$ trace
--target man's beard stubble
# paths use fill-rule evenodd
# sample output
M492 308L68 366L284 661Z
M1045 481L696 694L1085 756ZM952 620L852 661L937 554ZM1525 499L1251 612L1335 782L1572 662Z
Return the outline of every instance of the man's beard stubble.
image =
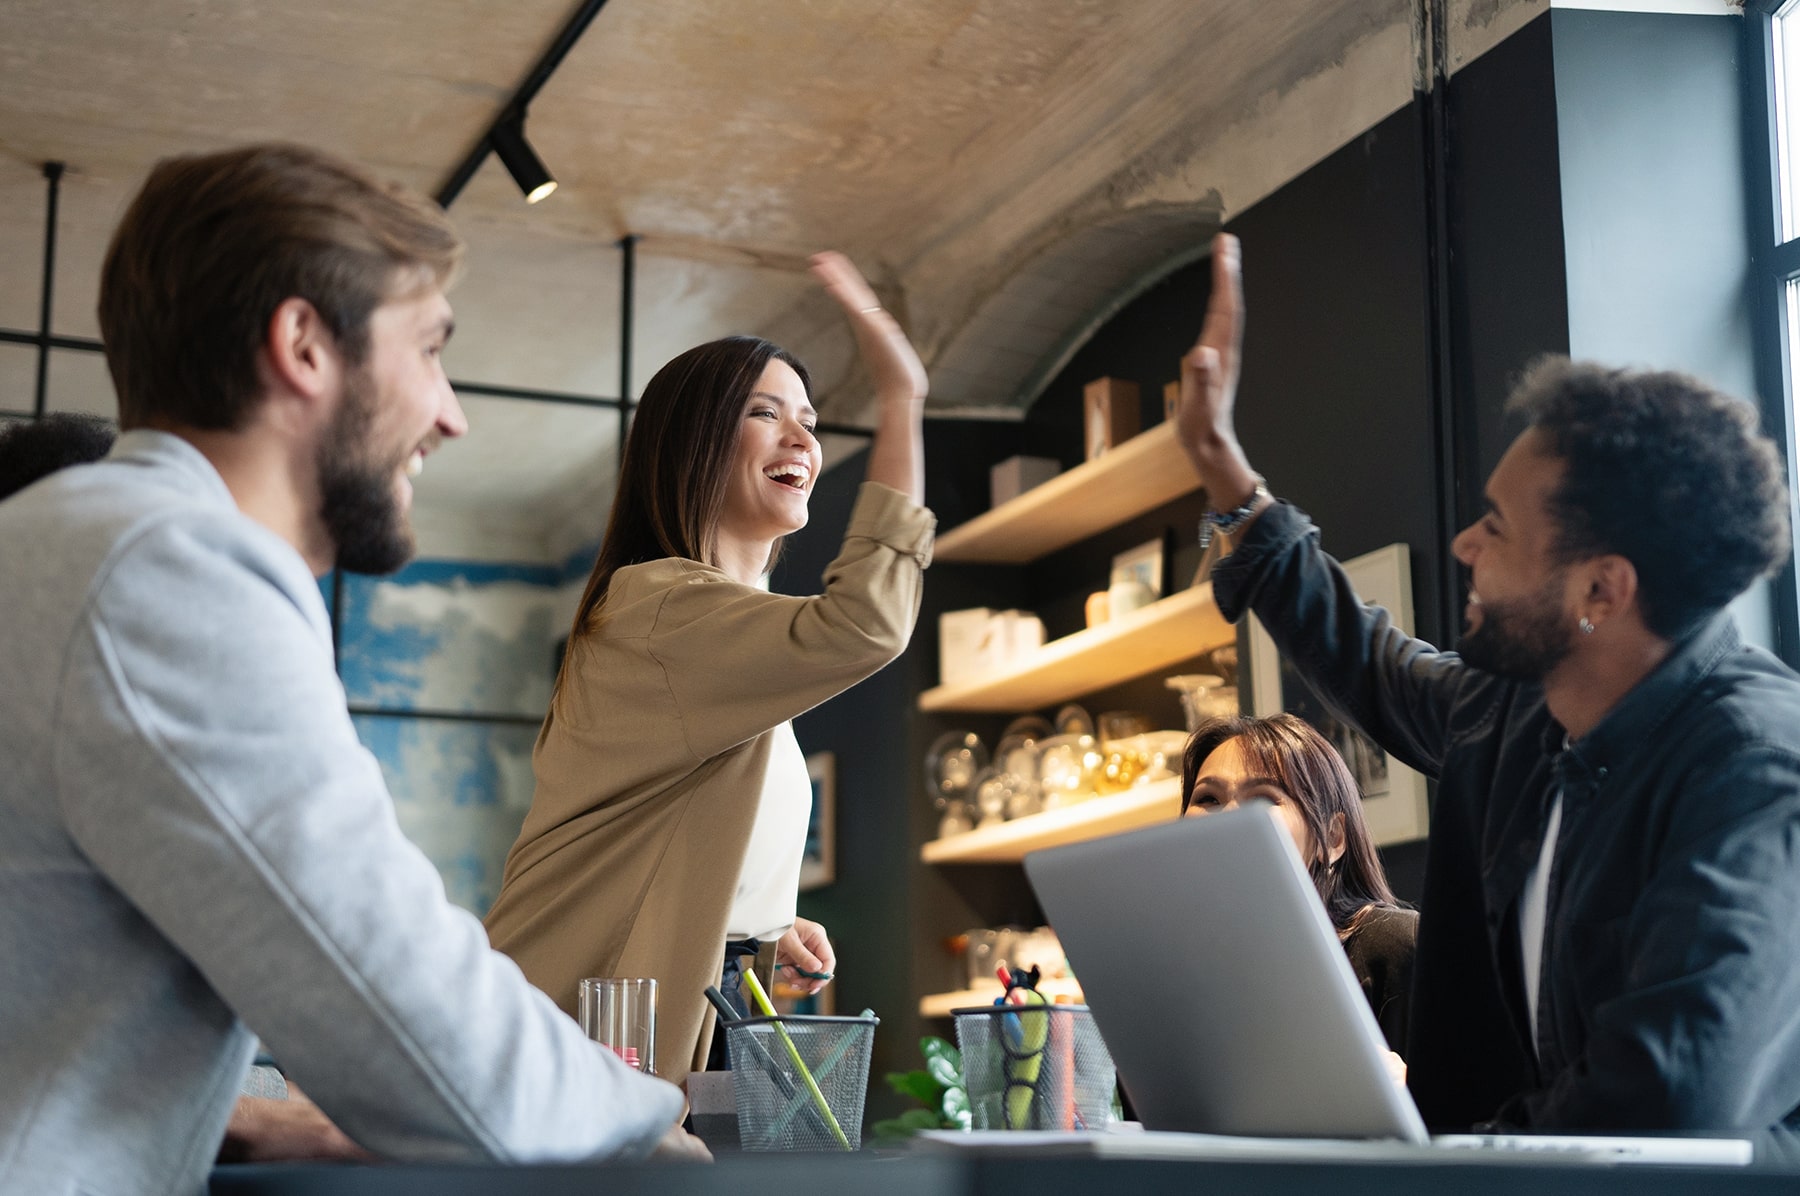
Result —
M342 405L320 447L317 464L321 498L321 518L336 547L336 566L351 572L375 575L394 573L411 559L416 546L409 520L394 492L394 478L405 461L370 461L369 436L375 420L376 399L373 385L364 369L348 373Z
M1483 604L1480 626L1462 636L1457 649L1465 663L1506 679L1539 682L1572 650L1572 635L1557 601L1564 580L1558 571L1533 598Z

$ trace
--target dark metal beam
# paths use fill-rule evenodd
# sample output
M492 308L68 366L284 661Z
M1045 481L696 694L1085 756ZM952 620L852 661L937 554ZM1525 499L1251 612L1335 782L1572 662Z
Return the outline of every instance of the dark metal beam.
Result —
M572 405L609 409L621 407L621 400L614 397L583 394L458 380L453 379L449 382L456 393L514 400ZM43 334L14 329L0 328L0 343L10 343L87 353L104 354L104 345L100 340L90 338L52 335L46 338Z
M1778 280L1791 279L1800 274L1800 237L1768 248L1761 255L1767 267L1767 274ZM1762 230L1758 229L1759 245L1761 242Z
M623 405L621 400L613 397L589 396L572 393L452 380L450 384L458 394L526 401L553 403L604 408L617 408Z
M472 148L439 188L436 197L438 203L446 209L452 204L492 151L492 136L496 127L513 120L523 120L527 107L540 91L604 6L607 0L583 0L556 37Z
M47 183L47 198L39 327L38 356L35 385L34 418L41 418L47 410L47 391L50 345L60 182L66 166L61 161L44 162L42 170Z
M0 328L0 342L14 343L85 352L104 353L103 345L100 341L90 338L52 335L47 337L40 333L11 329Z
M832 435L866 439L873 439L875 430L854 425L845 425L829 423L817 423L813 429L816 436Z
M1464 459L1459 447L1465 432L1458 415L1453 364L1453 322L1451 318L1449 180L1451 141L1448 104L1449 64L1447 0L1421 0L1420 15L1426 26L1420 39L1419 83L1425 90L1421 98L1427 276L1428 346L1433 431L1437 449L1433 465L1439 550L1451 561L1450 545L1460 529L1458 464ZM1457 568L1451 567L1434 597L1441 642L1450 643L1460 625L1464 598Z

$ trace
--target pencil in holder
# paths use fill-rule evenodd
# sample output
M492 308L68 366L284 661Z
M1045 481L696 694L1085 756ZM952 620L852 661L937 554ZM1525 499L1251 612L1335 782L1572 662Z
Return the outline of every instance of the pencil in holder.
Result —
M872 1017L791 1016L754 1018L725 1024L742 1149L748 1151L855 1151L860 1145L874 1031L879 1019Z
M1114 1065L1086 1005L1017 1005L955 1009L953 1016L974 1129L982 1130L1105 1130L1110 1116L1115 1077Z

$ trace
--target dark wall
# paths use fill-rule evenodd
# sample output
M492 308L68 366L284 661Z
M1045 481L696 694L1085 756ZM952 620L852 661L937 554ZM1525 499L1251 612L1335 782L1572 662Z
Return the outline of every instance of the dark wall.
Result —
M1457 446L1454 489L1458 524L1466 525L1481 516L1484 481L1518 430L1504 417L1504 402L1514 379L1530 361L1545 353L1568 353L1568 322L1558 156L1557 98L1549 15L1540 17L1453 76L1445 92L1450 150L1446 163L1448 208L1450 367Z
M1247 454L1274 492L1298 504L1320 524L1327 550L1346 559L1400 540L1411 547L1416 632L1430 640L1442 638L1434 592L1448 583L1437 509L1426 273L1425 194L1421 109L1414 103L1229 222L1243 242L1246 309L1245 366L1236 419Z

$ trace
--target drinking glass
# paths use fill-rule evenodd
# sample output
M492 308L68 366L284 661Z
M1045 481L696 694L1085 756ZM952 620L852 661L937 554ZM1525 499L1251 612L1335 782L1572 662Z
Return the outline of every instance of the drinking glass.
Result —
M655 1030L657 995L657 981L652 978L588 978L580 981L578 993L579 1021L584 1032L592 1039L611 1049L630 1065L647 1074L655 1073Z

